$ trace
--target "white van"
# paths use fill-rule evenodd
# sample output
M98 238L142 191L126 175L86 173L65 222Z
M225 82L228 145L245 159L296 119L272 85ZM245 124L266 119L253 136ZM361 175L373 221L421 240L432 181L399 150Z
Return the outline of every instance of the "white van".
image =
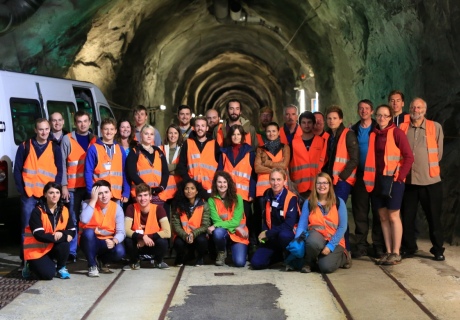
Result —
M4 223L6 219L5 215L7 199L17 198L19 195L16 190L12 170L17 149L20 143L35 135L34 126L36 118L44 118L48 119L48 115L57 111L63 115L65 122L64 129L70 132L74 129L73 116L77 110L87 111L92 117L92 131L100 137L100 130L99 126L101 119L114 116L113 112L101 91L93 83L64 79L20 73L0 70L0 209L0 223Z

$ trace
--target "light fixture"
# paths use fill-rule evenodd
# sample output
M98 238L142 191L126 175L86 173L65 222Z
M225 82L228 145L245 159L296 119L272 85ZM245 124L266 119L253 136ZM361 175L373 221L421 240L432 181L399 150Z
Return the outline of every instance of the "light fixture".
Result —
M160 105L160 109L161 111L165 111L166 110L166 106L164 105Z

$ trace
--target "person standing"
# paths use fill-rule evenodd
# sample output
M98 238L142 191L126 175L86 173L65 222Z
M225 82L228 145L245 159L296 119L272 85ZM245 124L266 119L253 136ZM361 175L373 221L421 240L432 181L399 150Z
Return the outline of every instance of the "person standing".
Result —
M266 133L266 128L273 120L273 110L269 107L268 106L261 108L259 111L259 126L256 133L257 138L258 142L258 146L263 146L267 140Z
M422 98L415 98L410 105L410 122L403 123L400 127L406 134L411 148L414 155L414 162L406 180L406 189L404 195L402 207L403 230L402 245L403 251L409 256L416 252L417 248L415 232L415 221L417 213L418 203L420 203L425 214L428 223L430 239L432 244L430 251L434 256L435 261L445 261L443 242L443 232L441 220L443 197L439 163L443 155L443 143L444 135L441 125L437 122L426 119L427 104Z
M177 116L181 133L183 139L192 138L193 136L193 128L191 125L192 113L192 109L187 105L180 105L178 109L178 113Z
M208 109L206 113L206 118L208 126L207 135L208 139L212 139L213 137L214 128L218 126L220 123L220 117L218 111L214 109Z
M136 140L135 135L135 128L128 119L123 118L118 121L118 125L117 132L115 136L115 140L120 146L124 151L127 157L132 148L133 148L137 145L140 140Z
M403 110L404 106L404 95L402 91L398 90L394 90L389 93L388 98L388 103L392 108L394 113L393 122L398 128L403 122L407 122L410 121L410 117L408 113Z
M302 135L302 131L298 123L298 110L297 106L291 104L283 108L285 124L280 128L280 137L281 143L285 144L290 145L294 137L298 137Z
M50 139L54 141L59 145L60 145L63 138L68 132L63 129L65 122L63 117L61 113L59 112L54 112L49 116L49 120L51 127Z
M137 105L139 106L133 108L133 115L135 122L135 138L138 142L139 141L141 140L140 133L144 125L148 124L147 119L148 121L148 116L147 109L146 107L142 105ZM154 145L158 147L161 146L162 141L161 136L158 130L155 127L154 140Z

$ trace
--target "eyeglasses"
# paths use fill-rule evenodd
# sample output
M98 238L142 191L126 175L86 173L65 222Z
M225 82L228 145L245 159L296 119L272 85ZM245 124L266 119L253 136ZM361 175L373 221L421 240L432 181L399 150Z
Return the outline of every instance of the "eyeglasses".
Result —
M377 113L376 118L382 118L387 119L392 117L390 115L386 115L378 114Z
M329 185L329 182L316 182L316 185L320 186L324 186Z

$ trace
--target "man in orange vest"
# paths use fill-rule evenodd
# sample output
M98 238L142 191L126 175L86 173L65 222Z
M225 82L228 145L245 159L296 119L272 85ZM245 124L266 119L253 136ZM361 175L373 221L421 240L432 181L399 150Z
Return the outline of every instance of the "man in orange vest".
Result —
M207 138L206 133L208 128L206 118L201 116L195 118L195 137L187 139L182 146L178 165L177 165L176 170L177 174L181 176L185 181L191 178L202 184L204 188L209 193L211 192L212 180L219 164L221 153L220 149L215 140Z
M393 123L397 126L399 127L401 123L409 121L409 113L403 111L404 105L404 95L402 91L398 90L394 90L389 93L388 98L388 103L392 108L394 112Z
M265 143L267 139L266 138L266 128L271 121L272 123L274 111L269 107L267 106L262 108L259 111L259 126L256 133L258 142L258 146L263 146Z
M162 260L168 249L168 240L171 235L171 228L165 211L162 206L158 206L151 203L152 196L150 191L150 187L145 183L141 183L135 187L136 199L136 203L132 204L128 206L125 214L125 225L126 237L125 242L126 250L130 258L129 265L125 266L122 270L136 270L140 269L140 265L139 254L147 254L155 257L154 263L154 267L161 269L169 269L169 266Z
M427 104L422 98L415 98L410 105L410 122L404 122L399 128L405 132L414 155L414 161L411 170L406 179L406 184L401 211L403 228L402 247L401 251L405 257L413 255L417 250L415 230L415 222L417 214L418 204L420 202L428 222L430 239L432 243L432 247L430 251L434 256L435 261L445 261L443 242L443 233L441 220L443 197L439 163L442 159L444 134L441 125L437 122L426 119Z
M305 111L300 115L299 120L302 133L301 137L296 137L292 140L291 149L290 172L291 180L296 184L298 192L304 199L308 198L312 189L312 183L317 174L321 171L324 163L324 159L326 151L326 144L323 138L314 134L313 130L316 120L314 114L309 111Z
M74 225L78 226L79 215L81 210L81 202L86 198L86 187L84 177L84 168L86 153L88 149L97 139L89 130L91 126L91 119L88 112L80 110L74 114L74 122L76 130L66 135L62 138L61 145L63 171L62 186L62 199L69 202L69 212ZM70 243L70 247L69 262L75 262L77 257L77 235Z
M106 118L101 121L102 138L98 140L88 148L85 160L85 167L84 174L87 193L91 195L93 184L97 181L103 179L107 180L111 185L113 198L120 204L128 201L130 194L130 187L125 175L125 166L126 154L118 144L114 141L114 137L117 131L116 121L111 118Z
M208 109L206 113L206 118L208 126L207 135L208 139L212 139L213 137L214 128L219 125L220 121L220 117L218 111L214 109Z
M216 126L214 130L214 138L217 141L218 145L222 147L226 136L228 131L231 126L237 124L241 125L246 133L246 137L245 142L252 146L255 150L258 145L255 128L250 123L250 121L242 117L241 116L241 105L240 101L236 99L232 99L227 103L226 107L227 119L223 121L221 125Z
M363 179L366 159L368 154L369 140L370 135L377 123L372 117L374 111L372 100L364 99L358 102L358 106L357 113L361 119L351 127L357 138L359 149L359 162L356 175L356 181L351 193L352 211L355 223L355 233L357 249L353 251L353 258L357 258L368 255L367 249L369 245L367 241L369 226L369 211L371 208L371 194L366 190L366 186ZM374 253L377 258L381 257L383 253L384 243L378 210L372 209L372 240L374 249Z
M43 196L43 188L45 184L51 181L61 184L62 180L62 157L60 148L56 143L49 139L50 131L50 124L45 118L40 118L35 121L35 129L36 136L19 145L15 158L14 165L14 177L17 190L20 195L21 207L21 234L23 243L25 229L28 225L31 213L40 197ZM21 249L20 257L23 262L23 250Z
M325 123L325 117L323 113L319 111L317 111L313 113L315 117L316 121L313 132L315 133L313 134L323 137L326 141L328 137L327 131L326 133L324 129Z
M113 273L109 268L107 263L121 260L125 254L125 250L122 244L125 237L124 220L124 214L122 208L111 200L112 196L111 187L110 183L105 180L98 180L92 187L90 200L83 202L79 228L80 236L80 246L88 262L89 269L88 274L89 277L98 277L100 273Z
M283 108L285 124L280 128L280 139L281 143L290 145L294 137L299 137L302 135L302 131L298 123L298 109L296 105L290 104Z
M147 109L144 105L139 105L133 108L133 116L136 128L135 137L137 141L141 141L140 133L144 125L148 124L148 116ZM154 140L154 145L160 147L162 144L161 136L159 132L155 127Z

